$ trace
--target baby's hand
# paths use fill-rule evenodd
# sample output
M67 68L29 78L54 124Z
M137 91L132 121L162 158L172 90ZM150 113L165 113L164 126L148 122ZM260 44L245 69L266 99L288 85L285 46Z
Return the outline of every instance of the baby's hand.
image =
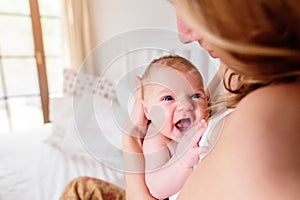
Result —
M177 146L176 152L176 156L179 158L179 162L180 162L184 165L189 168L193 167L199 163L200 159L200 154L205 152L208 151L208 147L199 147L199 142L201 138L207 127L207 125L206 121L202 119L199 125L194 127L190 129L186 135L180 140Z

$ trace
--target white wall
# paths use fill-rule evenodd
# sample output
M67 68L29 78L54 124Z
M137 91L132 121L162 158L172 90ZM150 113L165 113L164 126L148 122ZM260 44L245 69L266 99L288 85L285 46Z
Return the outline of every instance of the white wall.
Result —
M179 42L177 35L176 15L173 6L166 0L92 0L92 13L93 17L96 43L98 45L92 56L95 61L96 71L97 72L118 82L125 76L128 76L129 71L142 65L148 64L149 60L159 57L162 53L167 54L171 51L176 53L181 52L181 55L189 59L198 67L207 83L208 83L216 71L216 67L210 61L206 52L202 51L198 44L194 43L190 45L184 45ZM142 31L136 32L132 31L140 28L150 28L162 28L162 31L157 30L153 31ZM152 47L164 50L154 53L146 47ZM171 31L163 31L167 29ZM127 36L128 31L131 31ZM137 49L139 50L131 53ZM189 55L184 55L186 53Z
M98 44L115 35L121 33L125 31L129 31L133 29L145 27L158 27L170 29L175 30L177 29L176 22L175 13L172 5L168 1L164 0L92 0L93 7L92 9L94 18L95 38Z

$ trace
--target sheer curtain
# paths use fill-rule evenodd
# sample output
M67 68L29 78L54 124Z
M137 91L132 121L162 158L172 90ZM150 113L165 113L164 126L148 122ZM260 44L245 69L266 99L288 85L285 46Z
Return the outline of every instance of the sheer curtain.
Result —
M70 59L71 67L72 68L78 71L87 57L91 52L91 50L95 47L94 36L93 24L91 14L91 8L92 4L91 0L65 0L63 2L65 30L67 42L67 47L69 54ZM94 68L94 63L93 59L88 58L88 64L85 63L85 67L81 69L83 72L93 74L97 71Z

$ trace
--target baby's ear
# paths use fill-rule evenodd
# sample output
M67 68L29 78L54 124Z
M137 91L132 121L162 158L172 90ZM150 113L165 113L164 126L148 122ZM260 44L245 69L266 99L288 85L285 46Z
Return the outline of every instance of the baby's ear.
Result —
M148 110L145 104L144 100L141 100L141 102L143 106L143 110L145 115L148 120L151 120L149 114Z

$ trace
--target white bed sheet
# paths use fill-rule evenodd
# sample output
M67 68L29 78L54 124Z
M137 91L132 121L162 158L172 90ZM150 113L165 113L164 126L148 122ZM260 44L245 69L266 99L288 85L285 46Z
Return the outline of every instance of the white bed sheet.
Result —
M34 129L30 131L23 131L11 133L0 134L0 200L54 200L58 199L67 183L74 178L80 176L90 176L103 179L122 187L124 187L124 176L122 172L119 172L109 168L96 161L91 157L86 156L68 155L64 153L58 148L44 141L52 132L52 124L47 124L39 128Z

